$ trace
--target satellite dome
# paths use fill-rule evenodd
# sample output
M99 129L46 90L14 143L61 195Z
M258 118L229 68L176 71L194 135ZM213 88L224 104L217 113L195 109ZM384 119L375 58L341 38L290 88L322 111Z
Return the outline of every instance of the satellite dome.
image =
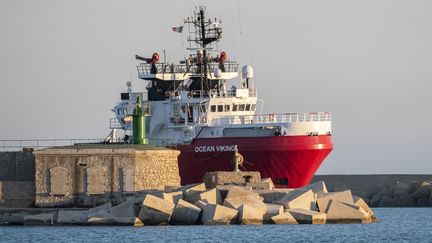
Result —
M242 78L245 79L252 79L253 77L253 70L252 66L248 65L244 65L242 68Z
M222 71L217 67L215 67L214 70L214 75L216 78L220 78L222 75Z

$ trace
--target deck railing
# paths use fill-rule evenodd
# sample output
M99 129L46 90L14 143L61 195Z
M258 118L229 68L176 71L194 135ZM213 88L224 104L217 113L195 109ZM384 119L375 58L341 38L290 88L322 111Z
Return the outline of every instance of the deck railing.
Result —
M312 122L327 121L331 121L331 112L311 112L307 113L295 113L273 114L252 115L234 116L228 116L214 117L209 124L214 125L230 125L253 124L273 124L277 123L298 122Z
M192 65L188 66L184 64L176 64L174 65L162 63L155 64L155 69L156 73L160 74L187 73L196 73L194 74L200 73L200 67L197 65ZM139 76L143 75L156 74L152 72L152 64L140 63L137 69ZM228 61L224 63L225 72L238 72L238 64L235 62ZM217 63L208 63L208 73L212 73L215 68L220 64Z
M0 152L15 151L20 151L26 148L33 149L40 149L52 147L67 146L71 145L84 144L130 144L120 139L118 141L104 142L104 139L77 139L34 139L12 140L0 140ZM160 146L170 146L181 143L181 140L177 139L168 139L148 139L149 145ZM130 145L133 147L133 144Z
M16 151L24 149L22 148L27 148L40 149L50 147L65 146L77 144L88 143L99 143L105 139L79 139L73 138L75 139L38 139L16 140L0 140L0 151Z

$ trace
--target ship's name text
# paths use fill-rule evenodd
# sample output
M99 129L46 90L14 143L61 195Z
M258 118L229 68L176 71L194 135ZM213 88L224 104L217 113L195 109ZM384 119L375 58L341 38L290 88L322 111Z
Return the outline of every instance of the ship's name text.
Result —
M220 145L218 146L197 146L194 148L195 152L225 152L234 151L235 147L236 146L226 146Z

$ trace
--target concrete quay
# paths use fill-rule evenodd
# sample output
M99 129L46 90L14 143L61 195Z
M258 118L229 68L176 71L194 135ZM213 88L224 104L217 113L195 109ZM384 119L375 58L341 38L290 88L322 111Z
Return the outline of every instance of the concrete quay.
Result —
M267 178L255 183L250 182L221 185L211 188L206 187L204 183L183 186L181 187L167 186L166 190L149 190L144 194L130 195L117 204L104 203L92 208L60 208L0 209L0 224L47 225L125 225L134 226L165 225L217 225L240 224L244 225L253 224L314 224L337 223L369 223L376 222L375 215L362 198L352 195L350 190L329 193L324 182L317 182L303 188L293 189L276 189L262 190L264 183L266 188L274 188L271 181ZM265 193L266 198L262 197Z

